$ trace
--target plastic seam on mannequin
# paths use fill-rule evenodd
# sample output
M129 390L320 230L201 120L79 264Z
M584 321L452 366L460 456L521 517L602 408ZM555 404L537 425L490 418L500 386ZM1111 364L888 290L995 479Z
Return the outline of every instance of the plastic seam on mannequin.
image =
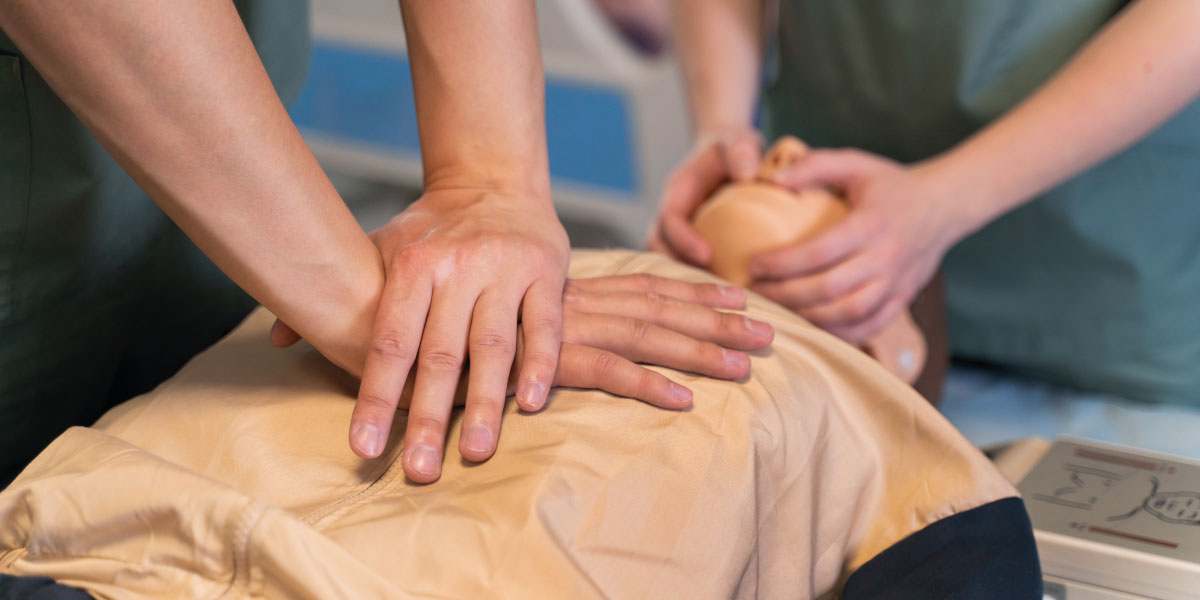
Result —
M354 506L369 500L391 488L396 480L402 480L403 469L402 465L403 451L396 453L384 473L375 481L365 488L326 504L307 513L297 520L318 529L318 522L325 521L324 525L328 525L337 520L346 511Z

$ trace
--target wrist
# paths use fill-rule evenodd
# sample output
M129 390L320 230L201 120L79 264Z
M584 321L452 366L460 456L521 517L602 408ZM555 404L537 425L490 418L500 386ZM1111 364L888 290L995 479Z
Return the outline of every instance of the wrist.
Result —
M298 291L289 297L305 299L303 305L283 306L279 316L333 363L357 377L361 376L376 314L382 294L384 279L382 264L377 261L348 267L340 266L329 270L319 283L314 283L302 292Z
M747 133L762 136L750 123L737 120L723 120L705 124L700 124L693 130L693 148L704 148L714 143Z
M1010 183L998 169L993 168L991 162L980 160L968 153L960 152L957 148L913 166L913 170L925 183L926 194L935 204L931 209L944 219L950 246L980 229L1018 204Z
M532 161L528 163L504 164L476 164L468 166L451 165L432 169L426 172L424 189L425 193L447 191L476 190L494 192L514 199L518 202L526 202L532 207L540 207L553 209L549 171L545 162Z

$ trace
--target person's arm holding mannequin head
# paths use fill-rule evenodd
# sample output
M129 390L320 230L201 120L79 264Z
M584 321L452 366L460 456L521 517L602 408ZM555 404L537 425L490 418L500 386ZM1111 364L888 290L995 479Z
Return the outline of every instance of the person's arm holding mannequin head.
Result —
M692 123L694 141L691 153L671 176L665 186L657 220L650 233L648 248L698 266L707 266L713 259L712 248L691 226L692 214L720 185L728 181L750 181L759 165L762 141L752 124L758 92L762 50L763 6L761 0L673 0L674 45L682 67Z
M851 208L847 220L821 237L760 256L753 264L758 281L754 289L794 310L811 321L852 342L868 338L911 300L931 277L945 252L956 242L1006 212L1118 152L1149 133L1200 95L1200 3L1189 0L1143 0L1131 3L1034 94L975 135L941 155L915 165L905 165L855 150L815 150L793 170L777 174L776 182L797 190L816 185L841 189Z
M784 136L776 141L766 153L753 181L732 183L722 186L694 213L693 224L696 230L713 247L714 257L709 269L714 273L740 286L748 286L754 283L749 264L760 254L815 238L841 222L847 215L845 202L826 189L818 186L794 191L772 182L777 172L794 167L810 152L804 143L791 136ZM902 311L878 334L857 344L906 383L914 383L922 373L928 351L925 337L906 311Z

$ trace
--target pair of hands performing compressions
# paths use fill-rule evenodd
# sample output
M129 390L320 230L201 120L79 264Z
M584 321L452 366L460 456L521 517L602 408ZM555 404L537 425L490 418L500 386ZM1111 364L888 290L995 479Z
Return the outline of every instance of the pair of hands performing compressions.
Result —
M402 2L424 160L424 196L370 236L359 227L289 119L231 2L129 0L83 5L66 0L11 0L0 5L0 24L47 82L137 183L227 275L280 318L270 337L279 346L305 338L330 360L362 379L348 434L352 450L366 459L382 455L398 408L409 408L402 466L412 481L429 482L439 478L450 413L465 365L470 362L460 449L469 460L486 460L495 450L506 393L514 393L522 409L538 410L555 384L600 389L675 410L690 405L691 391L634 362L650 362L722 378L738 378L750 372L747 351L768 346L774 333L768 325L715 310L743 306L743 290L638 276L567 281L569 242L551 204L545 143L541 67L533 2Z
M437 479L453 392L464 361L471 357L462 453L479 460L494 452L502 394L508 389L519 316L527 350L513 387L522 406L536 409L556 382L596 386L670 407L685 404L669 383L624 360L647 360L731 378L749 371L745 350L769 344L770 327L719 314L712 308L741 306L741 290L672 284L651 278L577 282L564 311L568 242L551 208L543 123L542 78L533 2L401 2L416 96L426 180L426 196L370 238L358 226L290 121L232 3L195 0L82 3L66 0L7 0L0 4L0 25L44 79L138 184L227 275L285 322L272 335L279 344L303 336L332 361L364 378L351 426L351 446L363 457L379 456L413 364L417 368L405 442L404 471L417 482ZM824 236L759 257L756 288L851 342L860 342L907 304L949 245L995 217L1139 139L1200 93L1200 44L1193 44L1200 3L1175 0L1133 3L1034 95L973 137L922 164L907 166L854 151L815 151L778 182L795 190L812 185L839 188L850 207L848 217ZM653 247L702 265L712 254L687 223L691 213L722 181L753 178L760 141L749 129L761 70L762 3L679 0L676 39L700 143L669 184ZM605 314L647 336L642 340L603 340L604 318ZM719 329L698 329L686 313Z

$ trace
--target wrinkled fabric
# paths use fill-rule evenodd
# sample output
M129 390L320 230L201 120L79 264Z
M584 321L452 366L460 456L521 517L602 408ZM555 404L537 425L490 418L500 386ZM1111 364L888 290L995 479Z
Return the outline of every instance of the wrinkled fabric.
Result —
M777 338L769 349L753 353L753 373L743 381L725 382L659 368L696 392L693 409L673 412L596 391L557 389L539 414L523 414L508 402L497 454L482 465L465 462L457 452L459 410L452 419L443 476L436 484L416 485L405 480L399 463L405 413L397 418L387 450L376 460L360 460L348 448L347 433L356 383L305 345L280 350L266 341L272 317L263 309L153 392L116 407L91 428L73 428L54 441L0 496L0 573L45 576L105 598L209 597L404 598L776 598L833 595L849 573L893 544L937 520L1016 494L1010 484L924 400L866 356L773 303L752 294L745 313L775 325ZM575 252L570 270L573 277L646 272L692 281L713 281L712 276L657 256L623 252Z

